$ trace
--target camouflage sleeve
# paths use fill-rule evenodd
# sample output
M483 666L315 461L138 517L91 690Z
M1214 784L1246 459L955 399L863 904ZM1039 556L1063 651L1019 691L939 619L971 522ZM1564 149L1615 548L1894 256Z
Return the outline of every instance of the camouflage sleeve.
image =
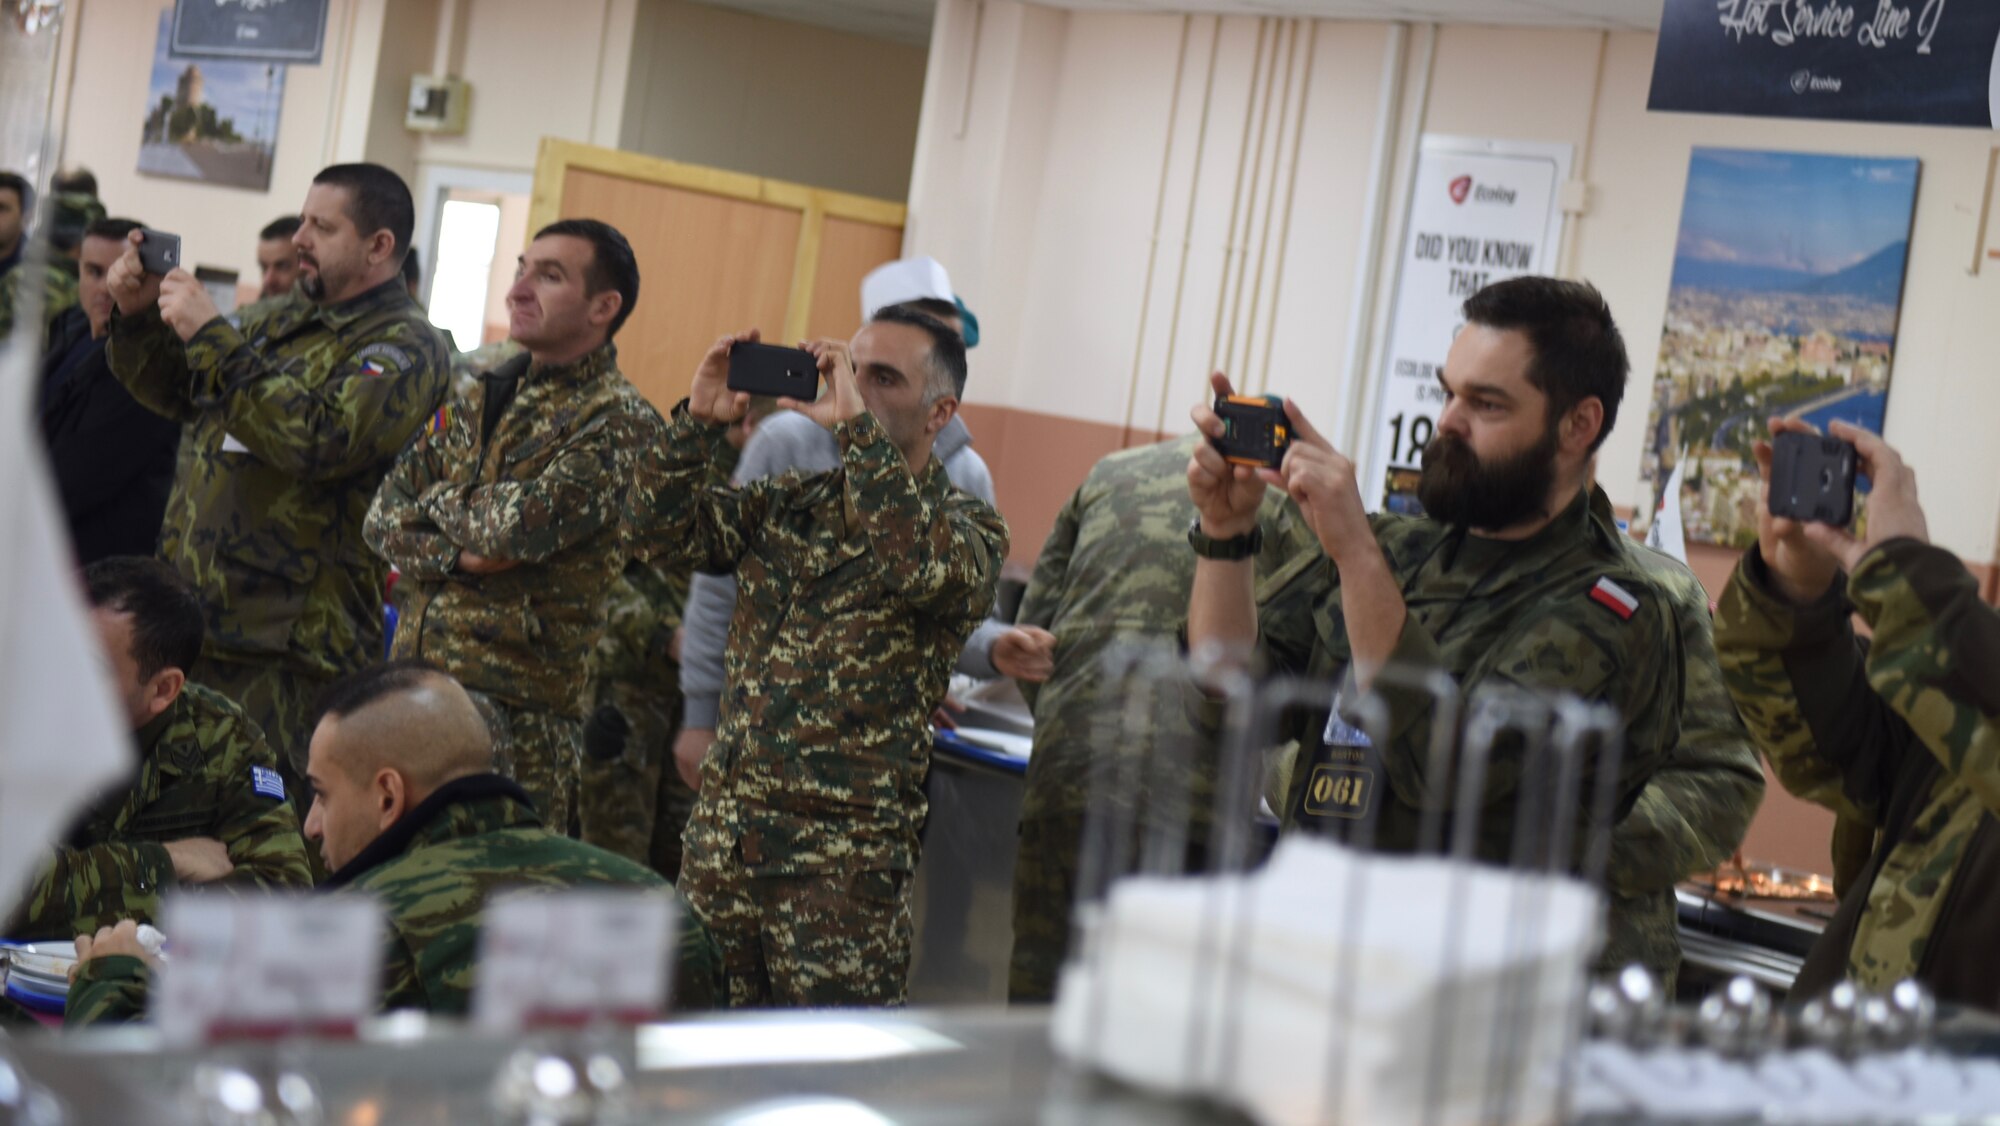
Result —
M165 845L154 842L108 842L81 849L59 847L38 875L9 928L11 938L67 939L129 917L152 923L158 920L161 891L175 883L174 869Z
M151 972L140 958L118 955L93 959L82 964L69 988L64 1016L64 1028L71 1029L140 1021L145 1015Z
M386 1012L404 1009L431 1010L431 1001L415 956L407 942L401 935L392 932L386 948L383 969L383 991L380 1009Z
M313 481L340 479L391 462L438 407L448 374L434 343L412 339L403 325L394 326L382 338L337 358L325 378L304 378L296 363L280 365L251 346L235 327L219 316L197 332L185 346L195 407L218 413L228 431L262 462L293 477Z
M1672 585L1672 611L1682 639L1684 699L1677 740L1633 807L1613 830L1608 881L1613 891L1630 897L1665 890L1693 874L1713 869L1727 859L1741 841L1761 801L1765 779L1748 734L1729 697L1717 662L1706 596L1689 575L1692 591Z
M1724 682L1748 730L1787 792L1869 827L1879 826L1892 758L1908 740L1907 727L1868 685L1864 647L1855 639L1845 587L1839 582L1811 606L1794 606L1774 591L1757 547L1745 552L1722 595L1715 618L1715 640Z
M643 449L634 466L631 485L624 491L626 529L633 555L666 569L687 568L708 573L729 573L755 537L772 499L786 487L767 477L734 489L718 469L727 459L726 428L694 419L683 402L675 407L662 440Z
M1079 488L1063 507L1038 557L1016 616L1016 624L1048 628L1053 624L1055 613L1066 589L1069 563L1075 548L1080 524L1084 489ZM1018 687L1032 712L1040 688L1039 684L1020 682Z
M113 374L135 399L150 410L165 417L183 423L193 420L197 413L191 398L191 373L188 366L185 346L166 324L155 308L136 315L113 314L106 351L108 365Z
M364 537L372 550L403 572L418 580L443 581L454 572L461 550L422 508L421 499L443 477L434 443L443 440L437 432L425 432L403 452L384 479L370 505L364 527Z
M1537 692L1559 692L1613 707L1625 723L1623 754L1618 766L1618 794L1635 796L1677 738L1683 673L1680 638L1663 597L1651 585L1636 590L1639 606L1628 620L1577 594L1573 604L1539 615L1502 637L1491 679ZM1405 803L1423 809L1452 800L1447 780L1431 778L1431 697L1416 686L1380 682L1374 687L1389 707L1389 745L1381 749L1388 780ZM1436 638L1411 614L1388 661L1417 671L1445 668ZM1491 807L1514 799L1520 776L1497 761L1485 780L1484 802ZM1595 766L1587 767L1581 793L1595 793ZM1348 700L1359 698L1351 668L1343 692ZM1477 691L1479 684L1460 684L1461 693Z
M252 742L238 737L221 757L223 764L213 768L223 775L219 833L235 868L227 883L239 887L254 887L267 890L311 887L314 880L294 804L283 797L257 792L255 770L270 783L279 779L277 756L260 732Z
M651 430L637 412L613 409L578 431L539 475L532 479L436 488L422 495L421 509L459 548L490 558L537 564L619 523L632 450L640 448Z
M847 500L878 560L894 561L885 578L910 606L922 610L961 613L976 622L990 607L1008 544L1007 526L996 510L962 492L948 491L945 503L935 505L922 495L916 475L873 415L865 413L841 423L835 430L842 446Z
M1980 601L1975 581L1953 554L1912 539L1898 539L1877 547L1856 567L1849 586L1853 603L1875 632L1866 668L1870 686L1904 719L1919 740L1992 813L2000 813L2000 692L1991 673L2000 665L2000 614Z

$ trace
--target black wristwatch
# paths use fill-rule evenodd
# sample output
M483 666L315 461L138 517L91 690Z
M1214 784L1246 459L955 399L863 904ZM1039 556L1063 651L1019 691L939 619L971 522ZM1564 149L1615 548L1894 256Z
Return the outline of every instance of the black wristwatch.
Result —
M1203 558L1221 561L1240 561L1252 557L1260 551L1263 541L1261 526L1255 527L1248 533L1225 539L1219 539L1206 535L1201 529L1201 521L1198 515L1188 528L1188 541L1197 555Z

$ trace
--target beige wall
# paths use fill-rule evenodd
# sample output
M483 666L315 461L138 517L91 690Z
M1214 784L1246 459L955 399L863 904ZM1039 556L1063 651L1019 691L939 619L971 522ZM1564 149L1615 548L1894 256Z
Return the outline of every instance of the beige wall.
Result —
M622 127L612 145L650 155L900 201L906 196L926 66L926 51L915 47L679 0L642 0L633 34L630 78L625 94Z

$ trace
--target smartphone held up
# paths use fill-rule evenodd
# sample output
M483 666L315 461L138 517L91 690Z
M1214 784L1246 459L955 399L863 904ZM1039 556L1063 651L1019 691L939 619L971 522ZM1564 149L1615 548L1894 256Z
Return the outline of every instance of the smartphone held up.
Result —
M1772 444L1772 465L1768 507L1773 516L1837 526L1849 525L1854 516L1858 458L1854 445L1836 437L1798 431L1788 431L1776 435Z
M811 402L817 399L820 386L820 372L816 358L806 350L740 341L730 349L727 384L728 390Z

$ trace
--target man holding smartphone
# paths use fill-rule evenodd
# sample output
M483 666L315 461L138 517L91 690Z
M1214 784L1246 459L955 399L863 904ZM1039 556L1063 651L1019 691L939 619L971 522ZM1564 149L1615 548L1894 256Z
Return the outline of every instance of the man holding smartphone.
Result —
M621 530L623 496L635 451L658 442L663 423L657 413L619 373L613 337L635 308L640 280L634 252L622 234L599 220L575 219L548 225L523 250L507 299L510 338L525 350L481 378L470 394L458 396L396 463L368 511L367 542L400 569L403 602L392 656L433 662L462 682L488 719L501 768L530 793L549 830L569 835L577 801L583 744L582 705L589 657L605 630L608 592L627 561Z
M239 702L277 747L294 803L305 804L302 781L315 699L333 679L381 659L387 565L363 543L362 524L370 501L391 464L440 404L448 369L443 341L401 284L400 265L415 223L411 196L400 176L375 164L342 164L321 170L307 194L295 236L303 278L290 296L250 306L235 325L220 315L202 283L183 268L154 276L142 265L139 233L106 275L116 309L108 344L111 372L149 409L186 425L181 460L162 532L161 554L196 587L209 618L201 660L191 678Z
M736 573L739 589L727 650L720 720L685 843L680 890L722 946L732 1005L894 1005L906 997L911 941L910 876L918 860L932 709L942 700L958 650L989 609L1008 542L1005 522L988 504L951 487L933 451L937 436L955 414L965 375L964 343L957 333L927 314L893 309L877 314L847 346L823 341L811 346L828 388L814 404L785 403L834 433L842 452L839 465L826 472L772 476L731 489L717 471L729 424L744 412L749 397L726 386L732 347L758 339L755 332L720 339L695 374L688 400L675 409L666 442L643 457L629 512L637 549L660 564Z
M2000 908L1990 891L2000 879L2000 698L1992 670L2000 664L2000 615L1980 601L1977 582L1955 555L1930 543L1913 470L1880 437L1838 421L1830 427L1872 482L1865 538L1838 526L1775 515L1771 492L1774 475L1772 443L1758 442L1754 452L1765 481L1757 546L1745 553L1719 603L1716 638L1726 682L1744 720L1787 790L1879 835L1879 842L1800 971L1792 995L1808 999L1844 978L1876 992L1915 976L1942 999L2000 1011L2000 967L1991 955L2000 939ZM1802 422L1772 419L1773 438L1813 432ZM1857 612L1872 630L1872 640L1860 640L1852 623Z

